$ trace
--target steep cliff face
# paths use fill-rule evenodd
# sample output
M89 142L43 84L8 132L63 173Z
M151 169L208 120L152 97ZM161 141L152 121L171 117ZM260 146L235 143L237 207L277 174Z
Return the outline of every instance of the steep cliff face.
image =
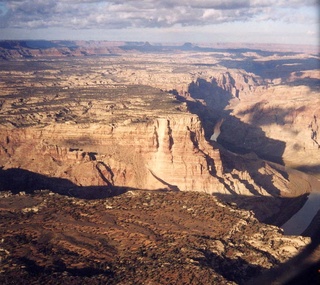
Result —
M4 169L22 169L54 178L67 179L69 183L48 180L45 184L41 182L32 189L41 189L51 183L50 189L59 188L59 193L68 193L77 187L100 186L110 189L117 187L125 187L154 190L159 189L203 191L209 193L219 194L223 199L243 204L245 208L254 210L260 220L272 219L285 208L281 197L294 197L310 192L308 181L303 179L297 184L294 175L289 175L276 169L253 154L239 155L229 152L216 142L207 142L200 117L186 112L182 104L173 99L171 95L156 92L148 87L130 88L116 87L112 91L104 90L104 97L90 104L93 95L76 98L72 93L69 97L63 95L63 107L54 101L35 103L39 98L34 98L20 107L31 108L25 115L8 104L6 111L10 116L4 116L0 134L0 164ZM113 99L113 94L123 90L140 91L139 101L135 93L127 93L126 102L119 95ZM17 187L21 190L39 181L28 174L25 179L31 182ZM18 184L13 177L13 186ZM90 110L84 110L82 106L87 106ZM168 115L156 116L160 112ZM94 191L90 196L95 197ZM290 211L295 211L294 206Z
M63 283L72 283L93 276L97 282L125 282L129 275L133 283L156 282L161 273L168 272L168 284L180 279L182 283L198 282L198 278L204 279L204 284L218 283L244 282L264 268L269 268L294 254L309 241L299 237L283 237L280 228L260 224L257 220L281 226L304 205L311 188L308 177L278 164L265 161L260 157L287 163L291 155L298 162L305 154L308 168L317 162L319 141L318 92L308 89L306 101L300 87L292 88L293 93L285 93L287 86L277 85L282 79L275 78L266 80L245 70L257 66L250 56L250 65L242 69L227 68L234 63L206 53L203 59L191 52L169 55L131 53L120 57L65 58L57 60L37 60L0 62L1 87L0 102L0 177L2 233L0 259L8 260L0 279L10 283L12 278L32 282L39 277L48 284L54 275ZM221 134L210 141L214 127L221 118L225 119L221 127ZM316 217L306 233L312 236L318 230ZM288 105L281 107L283 94L290 98ZM237 54L239 64L247 55ZM181 264L187 269L181 272ZM37 192L46 189L51 192Z
M234 72L236 71L227 71L227 72L219 74L216 79L217 85L217 86L236 97L240 100L240 95L247 95L253 92L258 86L262 84L262 80L256 76L252 74L250 74L240 71Z
M233 107L233 113L234 117L227 119L220 137L224 141L255 152L261 156L273 160L277 161L277 157L282 159L286 165L303 169L312 173L320 174L319 161L320 150L318 134L319 126L318 118L320 117L320 103L319 94L305 87L291 87L290 89L278 86L267 88L259 97L258 102L253 102L248 98L243 98L243 100ZM236 132L237 136L229 135Z
M237 103L244 96L252 95L260 90L264 88L262 79L252 74L237 70L238 71L233 70L227 71L223 69L221 70L213 70L204 74L200 74L187 83L187 92L180 91L179 94L189 100L192 98L203 100L208 107L216 111L222 110L229 105L230 101L234 99Z
M64 124L59 124L42 128L33 128L9 130L3 130L2 135L1 163L6 167L21 167L35 172L58 177L65 177L80 185L106 185L105 178L112 185L149 189L165 188L175 186L181 190L196 190L210 192L216 191L219 184L216 174L222 176L222 170L219 166L219 149L207 151L208 146L204 140L200 121L197 117L187 114L170 118L160 118L148 123L133 123L116 127L106 127L93 124L85 128Z
M254 152L261 158L281 163L319 175L320 171L319 164L320 147L319 142L319 107L320 103L319 95L314 86L296 86L291 82L280 84L267 84L268 80L263 80L255 75L242 72L231 71L217 74L209 81L200 77L189 85L189 95L192 97L184 96L188 103L189 109L201 117L206 130L206 137L210 139L216 122L224 118L218 142L235 152L242 153ZM318 74L314 71L308 73L312 79L316 80ZM196 104L191 100L196 99Z
M81 125L65 124L57 124L44 127L15 128L10 130L6 128L1 130L1 165L5 168L19 168L54 177L66 178L77 185L86 186L92 185L119 186L146 189L159 189L203 191L209 193L232 194L251 196L259 195L275 197L302 194L309 191L308 182L302 183L298 187L290 182L286 176L279 173L276 169L254 156L243 156L232 154L214 143L211 144L205 140L201 123L198 117L187 113L168 117L161 117L145 123L127 123L116 126L104 126L100 124Z

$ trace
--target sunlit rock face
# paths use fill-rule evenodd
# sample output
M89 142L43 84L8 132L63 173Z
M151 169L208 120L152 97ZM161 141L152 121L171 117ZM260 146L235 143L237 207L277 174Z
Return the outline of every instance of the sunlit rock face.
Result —
M241 148L254 151L262 157L276 161L283 161L287 166L295 167L317 173L317 169L319 162L318 158L320 151L318 134L319 130L320 103L319 94L305 87L273 86L268 88L259 97L256 103L249 98L245 98L234 105L232 113L235 116L227 118L223 126L223 131L220 137L221 141L228 143Z
M85 127L77 125L61 124L39 128L31 127L2 131L2 164L7 168L21 168L51 176L67 178L76 184L85 186L92 185L106 185L106 179L111 185L148 189L169 188L174 186L183 191L188 190L202 191L210 193L218 192L228 194L234 193L245 195L261 194L266 195L279 195L281 191L288 192L288 181L284 178L277 180L275 176L274 184L279 186L279 190L272 192L271 184L261 182L258 186L253 177L253 173L260 174L262 178L267 173L276 176L277 171L263 162L253 158L245 158L237 157L208 143L204 138L200 120L192 114L175 115L170 118L159 118L147 123L132 123L113 127L94 124ZM246 183L252 184L252 189L247 188Z
M115 126L106 126L94 123L84 125L63 123L41 127L1 129L1 162L4 168L2 172L10 187L9 180L21 190L50 188L64 194L72 193L77 196L94 197L95 192L87 186L98 186L105 187L106 191L115 187L125 187L152 190L162 189L188 191L197 191L220 195L222 199L234 201L255 212L259 219L273 221L280 211L295 211L300 202L295 206L286 207L281 197L298 196L311 191L307 180L296 178L251 155L234 155L214 142L210 143L205 140L199 117L186 113L151 120L147 122L126 123ZM16 181L17 177L10 175L12 169L24 169L32 173L21 173L20 184ZM53 177L68 181L47 180L45 177ZM45 175L39 178L33 177L33 173ZM74 194L82 189L83 193ZM101 192L97 197L104 197ZM23 180L30 181L24 184ZM285 222L287 213L283 218ZM281 224L281 219L276 223Z
M320 154L319 137L319 118L320 114L319 83L319 58L298 60L305 64L300 67L303 71L296 71L291 67L286 68L284 63L281 71L274 73L270 70L262 68L264 62L261 58L261 70L256 70L257 74L231 70L227 72L212 73L210 77L202 76L190 83L187 96L184 96L188 102L190 110L201 117L205 130L205 135L209 139L212 134L212 130L223 117L224 122L220 130L218 142L237 153L255 152L259 157L319 175L320 171L318 158ZM269 65L276 65L277 60L273 59ZM243 67L250 70L243 61ZM218 138L214 135L214 139Z

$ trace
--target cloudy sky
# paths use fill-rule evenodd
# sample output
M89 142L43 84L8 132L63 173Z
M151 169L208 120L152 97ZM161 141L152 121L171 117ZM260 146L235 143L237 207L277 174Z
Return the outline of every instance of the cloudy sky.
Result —
M77 39L92 40L117 40L163 42L220 42L293 43L318 45L319 5L319 0L171 0L112 0L108 1L100 0L0 0L0 39L60 39L73 40Z

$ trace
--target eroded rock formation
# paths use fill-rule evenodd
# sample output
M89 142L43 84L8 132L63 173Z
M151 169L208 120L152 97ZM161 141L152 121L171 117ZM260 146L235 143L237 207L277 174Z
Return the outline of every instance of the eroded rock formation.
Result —
M152 190L159 189L174 189L184 191L196 191L219 194L223 197L230 196L233 201L241 200L248 201L247 206L255 212L262 221L278 215L279 211L285 211L281 197L288 197L301 195L309 192L310 188L307 180L295 179L295 175L286 176L272 166L254 156L244 156L232 154L217 144L210 144L205 140L200 120L196 116L189 114L181 114L170 117L157 119L144 123L119 124L117 127L98 124L83 125L63 124L57 124L39 128L34 127L11 129L3 129L1 133L1 162L4 169L21 168L46 176L67 179L75 185L59 188L59 193L67 194L71 189L78 186L105 186L107 190L113 187L128 187ZM263 200L269 198L274 201L261 207ZM84 198L91 193L83 193Z

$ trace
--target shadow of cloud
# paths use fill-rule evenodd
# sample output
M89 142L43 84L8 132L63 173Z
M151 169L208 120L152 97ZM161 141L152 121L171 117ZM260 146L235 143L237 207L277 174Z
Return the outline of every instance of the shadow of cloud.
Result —
M313 58L297 59L299 58L287 59L283 59L263 61L259 61L252 59L247 58L243 61L225 60L220 61L220 64L228 68L237 68L245 70L246 72L253 73L259 76L264 79L275 80L273 79L281 78L282 83L291 86L307 86L313 91L319 91L319 78L301 77L304 71L311 70L316 71L320 69L320 62L319 58ZM296 75L296 78L292 79L292 75Z
M249 122L257 126L260 126L273 124L282 125L290 123L290 125L293 121L292 114L296 114L305 110L305 107L303 106L297 109L295 108L290 108L268 107L263 106L269 102L261 101L248 108L244 111L238 112L239 116L249 115Z
M294 168L296 169L303 172L310 173L316 175L320 175L320 164L316 164L318 165L300 165ZM320 189L319 190L320 192Z
M258 49L244 48L232 48L224 47L226 48L212 47L203 47L187 42L182 45L177 46L177 45L172 46L168 45L153 45L148 42L126 42L121 46L119 47L123 50L134 50L148 53L161 52L165 53L179 51L205 52L216 53L213 55L215 58L220 57L225 57L225 55L221 55L218 53L229 53L229 57L236 59L243 58L250 58L254 59L254 56L250 57L244 53L251 53L253 52L263 57L275 55L281 55L285 56L294 55L298 52L285 52L277 51L277 52L265 50Z
M281 59L261 61L246 59L242 61L226 60L220 61L220 64L228 68L239 68L245 70L246 72L253 73L265 79L272 79L281 78L286 81L290 77L291 73L295 72L299 72L307 70L316 70L320 68L320 60L317 58L311 57L313 58L298 59L300 58Z
M300 86L302 85L307 86L313 91L319 92L320 83L318 78L315 78L305 77L303 78L299 78L292 80L291 80L288 82L286 82L287 85L292 86Z

